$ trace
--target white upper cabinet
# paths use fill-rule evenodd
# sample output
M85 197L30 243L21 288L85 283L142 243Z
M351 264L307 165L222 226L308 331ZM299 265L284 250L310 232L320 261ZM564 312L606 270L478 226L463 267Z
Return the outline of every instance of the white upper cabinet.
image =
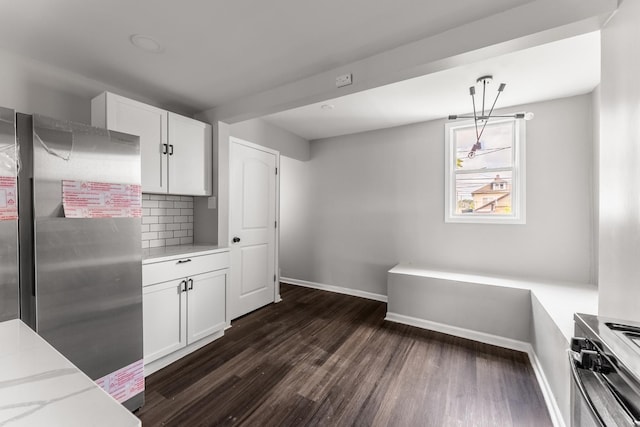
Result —
M104 92L92 100L91 117L91 125L140 136L142 192L206 196L211 195L212 185L212 134L210 125L108 92Z
M212 170L211 166L212 152L212 129L210 125L169 112L168 117L169 151L169 191L174 194L211 195L212 185Z

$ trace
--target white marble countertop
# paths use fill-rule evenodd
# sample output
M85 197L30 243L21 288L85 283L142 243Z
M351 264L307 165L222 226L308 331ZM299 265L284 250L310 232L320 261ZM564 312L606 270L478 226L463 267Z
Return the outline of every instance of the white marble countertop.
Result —
M125 427L141 426L141 421L108 394L20 320L11 320L0 323L0 426L6 427L61 426Z
M147 249L143 249L142 254L143 264L159 262L169 260L178 256L196 256L229 251L229 247L223 247L214 245L196 244L194 245L180 245L160 247Z

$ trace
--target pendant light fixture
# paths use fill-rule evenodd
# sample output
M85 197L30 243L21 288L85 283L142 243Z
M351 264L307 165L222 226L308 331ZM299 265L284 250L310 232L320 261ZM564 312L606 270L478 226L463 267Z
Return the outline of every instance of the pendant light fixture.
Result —
M475 123L476 137L476 143L473 148L473 152L481 148L481 144L480 139L483 133L487 123L492 118L510 118L530 120L533 119L533 113L518 113L506 115L492 115L495 106L500 95L506 87L506 83L500 83L494 100L488 112L486 110L486 95L487 87L493 80L493 76L489 75L479 77L475 82L482 85L482 109L477 112L475 99L476 89L474 85L469 88L469 92L472 98L473 112L473 116L463 115L449 115L448 120L454 120L464 118L466 119L473 118ZM481 121L482 127L478 126Z

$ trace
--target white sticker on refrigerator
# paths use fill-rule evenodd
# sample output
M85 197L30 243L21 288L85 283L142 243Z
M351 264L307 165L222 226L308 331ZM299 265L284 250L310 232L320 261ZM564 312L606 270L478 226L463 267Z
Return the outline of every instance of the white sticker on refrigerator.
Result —
M63 194L62 194L65 217L70 218L137 218L142 217L141 196L141 185L108 183L68 180L63 180Z
M129 365L103 377L95 381L98 385L108 393L120 403L124 402L143 391L145 387L144 378L144 368L143 359Z
M17 192L17 181L16 177L0 176L0 221L13 220L18 219L17 200L16 196Z

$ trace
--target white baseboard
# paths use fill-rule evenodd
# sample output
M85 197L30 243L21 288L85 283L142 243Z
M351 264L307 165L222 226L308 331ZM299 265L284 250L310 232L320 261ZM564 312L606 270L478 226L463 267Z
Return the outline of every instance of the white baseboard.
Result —
M369 299L387 303L387 296L385 295L359 290L324 284L296 279L291 278L281 277L279 282L300 286L343 294Z
M480 342L527 353L532 367L544 398L547 408L553 423L554 427L566 427L559 407L539 361L530 343L486 333L453 326L395 313L387 312L385 320L417 327L447 334Z
M387 312L385 320L417 327L447 334L480 342L501 347L528 353L531 344L525 342L482 332L467 329L426 320L409 316L402 315L395 313Z
M557 403L555 396L545 375L540 362L531 344L528 344L529 348L528 353L530 362L534 371L536 377L542 393L551 418L553 423L554 427L566 427L561 411Z

